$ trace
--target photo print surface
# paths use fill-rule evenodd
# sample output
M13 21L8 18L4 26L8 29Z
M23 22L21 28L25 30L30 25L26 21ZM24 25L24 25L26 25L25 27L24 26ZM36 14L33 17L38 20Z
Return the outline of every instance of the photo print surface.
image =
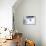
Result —
M24 16L23 20L23 24L35 24L36 22L36 17L34 16Z

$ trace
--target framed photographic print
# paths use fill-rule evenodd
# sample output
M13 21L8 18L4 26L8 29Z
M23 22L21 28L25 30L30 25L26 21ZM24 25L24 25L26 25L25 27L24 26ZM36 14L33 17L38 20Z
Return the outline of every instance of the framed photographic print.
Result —
M36 22L36 17L34 16L24 16L23 20L23 24L35 24Z

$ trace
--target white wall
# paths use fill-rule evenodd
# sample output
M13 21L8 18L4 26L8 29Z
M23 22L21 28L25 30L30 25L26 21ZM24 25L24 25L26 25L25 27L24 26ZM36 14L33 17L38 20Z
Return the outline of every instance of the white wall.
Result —
M46 46L46 0L41 0L41 34L42 46Z
M10 29L12 28L12 7L16 1L17 0L0 0L0 27L6 27Z
M15 10L14 15L15 16L15 22L16 24L15 24L16 25L16 28L19 32L22 32L24 35L25 38L27 37L28 39L31 39L35 41L36 46L41 46L41 34L40 33L41 33L41 26L40 25L41 24L40 21L41 21L41 0L23 0L23 2L20 5L18 5L18 7L16 8L16 6L14 4L15 7L14 10ZM23 18L24 16L36 16L36 24L35 25L25 25L23 24ZM16 8L16 9L15 8Z

